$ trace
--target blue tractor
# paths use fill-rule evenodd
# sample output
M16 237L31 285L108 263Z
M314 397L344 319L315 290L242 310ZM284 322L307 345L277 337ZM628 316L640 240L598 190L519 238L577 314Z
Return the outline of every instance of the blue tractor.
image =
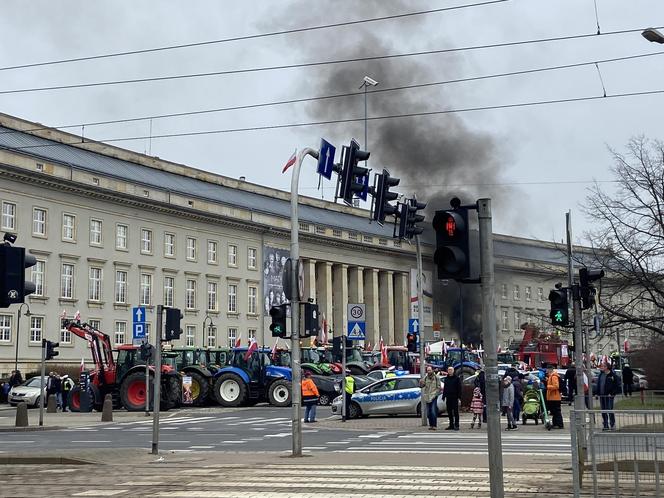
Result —
M465 376L469 376L475 374L481 367L481 360L478 354L467 349L457 348L448 348L443 367L446 368L451 366L454 367L455 371Z
M249 352L247 348L234 348L229 352L227 364L215 372L213 382L213 392L216 400L222 407L235 407L245 405L253 405L265 400L274 406L283 407L291 404L292 378L292 372L290 368L273 364L269 349L260 349Z

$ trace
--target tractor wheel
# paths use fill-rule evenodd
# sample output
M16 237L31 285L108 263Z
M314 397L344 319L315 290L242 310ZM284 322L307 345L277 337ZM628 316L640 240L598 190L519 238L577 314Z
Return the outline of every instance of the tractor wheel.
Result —
M457 376L461 376L461 375L465 378L475 375L476 371L472 367L466 366L461 366L456 369L455 373Z
M349 408L349 415L350 419L360 418L362 415L362 411L359 405L355 402L351 402L351 404Z
M319 400L319 404L322 406L326 406L330 405L332 401L332 397L327 393L320 393Z
M195 406L202 406L207 402L209 394L209 382L204 376L199 373L191 371L185 374L191 377L191 384L192 404Z
M288 380L280 379L273 382L268 389L268 399L270 404L274 406L281 407L290 406L291 402L291 384Z
M181 379L179 375L169 375L167 376L162 376L161 396L160 409L166 411L177 407L181 402L182 395L181 392Z
M127 411L141 411L145 410L146 402L145 374L141 372L134 372L126 377L122 382L120 390L120 397L122 405Z
M71 412L80 412L80 386L74 386L69 393L67 404Z
M214 396L219 405L226 407L236 407L245 403L248 396L247 387L243 380L238 375L231 373L224 373L218 377L214 385Z

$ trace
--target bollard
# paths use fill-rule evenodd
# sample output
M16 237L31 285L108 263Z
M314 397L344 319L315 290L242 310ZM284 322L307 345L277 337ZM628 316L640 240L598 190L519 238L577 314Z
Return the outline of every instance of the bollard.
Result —
M57 405L56 396L52 394L48 396L47 401L47 408L46 413L56 413L57 411Z
M101 422L113 422L113 403L111 394L106 394L103 404L102 415Z
M28 405L24 402L22 402L17 405L16 416L15 427L28 427L29 423L28 422Z

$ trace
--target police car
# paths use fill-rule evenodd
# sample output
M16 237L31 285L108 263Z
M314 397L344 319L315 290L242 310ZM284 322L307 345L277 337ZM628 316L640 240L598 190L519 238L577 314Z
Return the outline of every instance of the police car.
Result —
M384 378L361 389L353 394L349 411L350 418L357 418L370 415L419 415L421 411L421 390L419 385L420 375L404 375L404 376ZM336 415L342 415L342 397L338 396L332 403L332 413ZM439 395L437 401L439 414L445 411L444 403Z

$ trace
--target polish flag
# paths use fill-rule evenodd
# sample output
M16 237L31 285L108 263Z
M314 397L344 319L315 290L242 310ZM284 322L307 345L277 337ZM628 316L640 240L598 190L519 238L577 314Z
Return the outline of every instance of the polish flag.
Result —
M446 342L443 337L443 349L444 355L447 355L448 349L449 348L447 342Z
M246 353L245 352L244 359L245 361L249 360L249 359L254 351L257 351L258 347L257 342L252 338Z
M277 350L278 338L277 338L271 351L271 359L274 361L276 361L277 355Z
M425 346L425 355L429 355L431 351L430 346L428 343Z
M85 370L85 364L84 359L82 356L80 367L80 373L83 373Z
M381 336L380 342L381 362L381 364L386 365L390 364L389 363L387 352L387 347L384 343L383 339Z
M625 339L623 345L623 349L625 353L628 353L630 348L629 340Z
M235 346L235 348L237 348L241 347L241 336L242 338L241 332L236 339Z
M65 309L64 308L60 316L61 320L65 320L67 317L67 313Z
M369 341L368 340L365 344L365 351L371 351L371 345Z
M81 318L80 310L78 311L77 311L74 317L74 321L80 322Z
M322 344L326 344L328 341L327 329L328 325L326 318L324 313L321 314L322 318L322 324L319 335L319 342L322 346Z
M282 174L286 172L289 168L295 164L296 160L296 154L297 150L296 148L294 152L292 155L288 161L287 161L282 170Z

